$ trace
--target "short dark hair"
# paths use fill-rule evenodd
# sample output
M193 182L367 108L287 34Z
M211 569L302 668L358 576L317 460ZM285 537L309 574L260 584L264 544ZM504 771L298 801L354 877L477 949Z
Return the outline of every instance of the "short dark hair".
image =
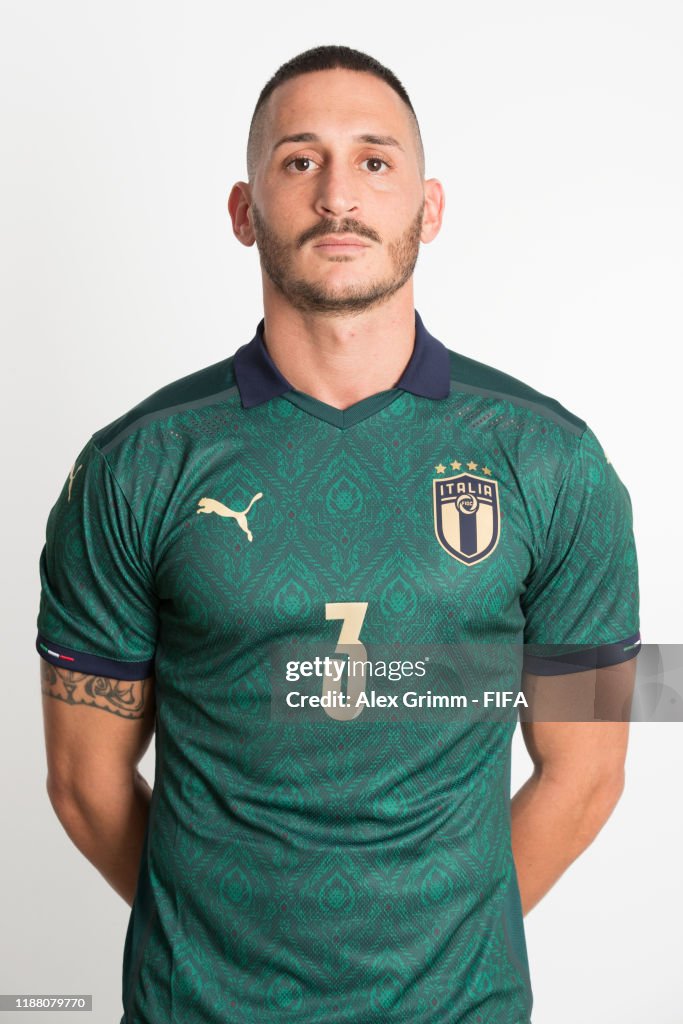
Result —
M297 55L279 67L260 92L251 120L247 146L247 168L249 180L253 179L262 133L262 122L261 111L274 90L281 84L300 75L323 70L342 69L369 73L384 81L399 95L410 111L415 131L422 172L424 176L424 153L418 120L406 89L394 73L368 54L346 46L324 45L307 50Z

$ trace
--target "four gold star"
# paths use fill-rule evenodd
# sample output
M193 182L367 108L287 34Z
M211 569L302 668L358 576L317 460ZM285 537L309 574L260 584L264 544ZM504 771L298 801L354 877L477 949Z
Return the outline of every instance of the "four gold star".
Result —
M462 463L459 461L455 459L449 462L451 468L454 470L461 470ZM442 463L438 463L434 468L440 474L446 472L446 466ZM472 460L467 463L467 468L471 471L477 470L478 464ZM481 472L487 476L491 476L492 471L488 466L483 466Z

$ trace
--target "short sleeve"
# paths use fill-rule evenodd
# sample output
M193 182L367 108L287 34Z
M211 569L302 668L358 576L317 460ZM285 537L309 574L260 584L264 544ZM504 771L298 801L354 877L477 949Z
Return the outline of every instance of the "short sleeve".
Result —
M38 653L50 663L76 671L132 680L149 676L153 665L157 628L157 603L153 583L153 575L142 548L139 531L130 507L103 454L91 439L76 459L60 495L48 518L45 544L40 559L41 589L37 645Z
M554 674L619 663L637 655L640 647L638 570L630 496L591 429L586 427L565 472L551 517L546 539L520 602L525 616L524 639L524 665L528 671L540 674Z

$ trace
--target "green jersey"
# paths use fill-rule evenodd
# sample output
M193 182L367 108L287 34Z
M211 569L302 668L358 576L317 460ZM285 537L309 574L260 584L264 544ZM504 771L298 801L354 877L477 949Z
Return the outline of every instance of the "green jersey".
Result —
M397 384L341 411L293 388L269 358L263 327L235 355L164 388L91 437L76 459L48 521L37 644L40 655L54 665L122 680L156 677L156 755L153 797L123 955L123 1024L329 1024L529 1024L532 997L520 899L510 840L510 749L515 719L474 721L465 714L371 717L371 710L274 714L273 646L296 663L300 650L332 655L350 644L419 651L426 645L524 644L534 672L555 671L545 645L578 645L602 666L628 659L638 650L638 580L629 495L591 429L559 403L500 371L450 350L427 331L417 313L414 353ZM321 684L304 674L291 689L311 695ZM417 693L430 682L413 678L409 688Z

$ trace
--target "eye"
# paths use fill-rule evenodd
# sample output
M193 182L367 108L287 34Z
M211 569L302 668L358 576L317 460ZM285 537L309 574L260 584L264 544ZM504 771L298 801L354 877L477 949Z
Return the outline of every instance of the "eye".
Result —
M305 156L299 156L289 160L284 167L294 173L302 174L309 170L310 166L316 166L315 162L312 158Z
M389 169L390 165L382 158L372 156L362 161L363 164L374 165L384 165L385 168ZM384 173L376 166L369 166L368 169L372 174Z

